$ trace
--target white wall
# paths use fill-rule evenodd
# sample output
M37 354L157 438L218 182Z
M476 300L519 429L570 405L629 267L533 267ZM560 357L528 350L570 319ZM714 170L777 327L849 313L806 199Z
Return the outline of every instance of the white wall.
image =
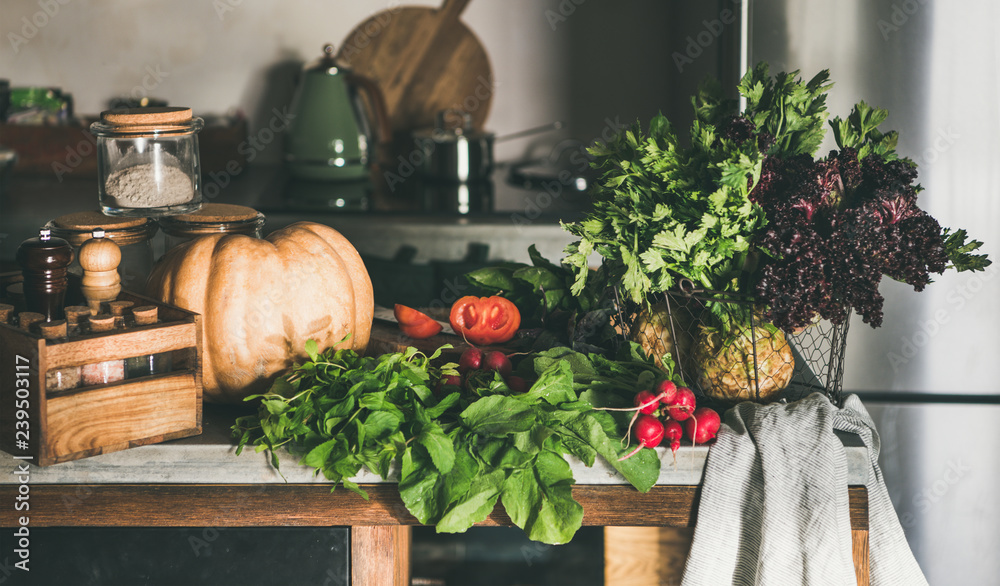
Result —
M3 0L0 4L0 78L8 78L14 86L57 86L73 93L78 114L96 114L107 107L109 99L134 93L167 99L173 105L191 106L197 115L242 110L251 118L251 130L268 120L270 106L288 98L292 89L291 73L301 63L318 57L325 42L340 43L353 27L376 12L400 5L382 0L296 0L268 1L234 0ZM489 54L498 86L487 128L500 132L510 132L560 119L566 109L563 43L566 32L551 27L544 11L558 9L558 1L516 0L475 0L466 9L462 20L477 34ZM439 3L416 0L406 4L435 6ZM269 149L269 158L276 161L277 149Z

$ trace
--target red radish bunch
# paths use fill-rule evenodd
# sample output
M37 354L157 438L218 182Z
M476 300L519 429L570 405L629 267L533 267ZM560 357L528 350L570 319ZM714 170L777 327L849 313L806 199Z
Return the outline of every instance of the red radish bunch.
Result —
M665 437L669 442L676 463L676 452L679 448L681 439L685 436L692 440L693 444L706 443L715 437L720 426L720 416L714 411L706 407L697 408L695 394L688 387L679 387L671 381L665 379L649 390L641 390L635 395L632 408L622 409L604 408L608 410L635 411L626 434L631 435L635 426L635 436L639 441L639 446L621 459L631 457L644 447L656 447ZM653 424L650 420L655 420L659 425Z
M652 415L643 414L638 415L635 426L635 434L639 444L633 451L619 459L619 461L624 460L633 456L645 447L653 448L659 445L663 439L665 430L664 425L661 421Z
M511 373L512 365L510 361L506 355L499 351L487 351L482 358L482 368L486 370L491 370L499 373L502 377L506 377Z
M452 392L461 388L462 382L461 376L457 375L442 375L433 389L434 394L438 396Z
M647 390L643 390L636 394L634 401L634 405L642 414L651 415L655 414L659 409L661 400L660 397Z
M661 398L661 402L665 405L670 405L674 403L679 390L676 384L669 380L663 380L654 387L654 393Z
M528 391L531 385L522 377L514 375L511 375L506 377L505 381L512 392L520 394Z
M680 443L683 433L681 424L672 419L668 419L664 424L665 432L664 439L670 441L670 448L676 464L676 451L680 448Z
M696 405L695 397L692 391L686 387L682 387L677 390L677 394L675 400L667 406L667 414L673 419L680 422L686 420L695 409Z
M468 381L472 373L479 372L494 372L499 373L513 393L524 393L530 388L531 384L523 378L512 374L512 364L509 357L500 351L492 350L485 352L475 347L470 347L461 354L458 363L458 370L463 376L463 381Z
M721 424L720 416L712 409L705 407L701 407L696 410L684 424L685 435L696 444L703 444L715 438Z
M483 359L483 352L477 348L471 347L462 353L459 359L459 372L464 373L473 370L477 370L481 368Z

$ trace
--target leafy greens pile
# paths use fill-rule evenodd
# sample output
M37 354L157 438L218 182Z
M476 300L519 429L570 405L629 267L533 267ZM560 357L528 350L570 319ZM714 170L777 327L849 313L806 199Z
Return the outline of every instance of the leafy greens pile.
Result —
M573 476L564 455L573 455L590 467L600 455L640 491L648 491L659 477L660 461L653 450L644 450L628 460L617 461L627 451L621 442L624 424L608 411L594 410L596 406L629 406L639 384L649 387L665 374L645 359L634 345L625 360L615 361L562 348L540 353L522 362L518 372L535 380L528 392L512 395L498 374L473 392L436 393L442 374L454 374L454 363L434 368L432 361L440 355L425 356L414 349L378 357L363 357L350 350L329 350L319 354L313 341L306 344L310 359L276 381L268 393L247 398L261 400L257 415L240 417L232 429L239 438L238 453L250 443L259 451L270 450L273 466L279 467L277 448L285 447L326 478L368 498L352 480L364 466L386 479L399 460L399 492L406 507L421 523L435 525L440 532L462 532L489 515L499 500L513 522L534 540L552 544L567 543L581 525L583 509L572 497Z
M696 116L690 132L690 146L685 146L663 115L653 118L645 135L636 124L610 142L589 150L603 176L593 192L593 211L583 220L565 227L581 239L567 248L567 262L577 270L573 292L582 291L588 274L588 256L595 251L602 255L610 279L618 282L632 302L648 302L649 295L669 291L683 278L707 289L753 297L764 309L764 318L789 333L821 317L840 324L852 307L874 328L881 324L883 299L877 290L883 275L911 284L918 292L944 269L981 270L991 263L984 255L973 254L983 243L968 240L965 231L944 229L916 204L916 163L895 154L897 134L876 129L888 113L859 102L846 121L839 118L830 121L839 149L824 159L813 159L825 135L827 70L804 82L793 72L772 76L763 62L744 76L738 88L747 105L741 113L735 100L725 99L718 83L706 83L692 101Z

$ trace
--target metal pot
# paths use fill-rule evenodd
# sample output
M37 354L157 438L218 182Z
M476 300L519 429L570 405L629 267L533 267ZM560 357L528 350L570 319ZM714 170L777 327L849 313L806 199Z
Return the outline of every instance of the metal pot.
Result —
M493 170L493 145L496 136L492 133L475 131L472 127L472 119L469 113L460 110L448 109L437 113L435 128L419 130L413 133L414 144L418 152L422 152L421 173L428 180L455 183L474 183L488 180Z

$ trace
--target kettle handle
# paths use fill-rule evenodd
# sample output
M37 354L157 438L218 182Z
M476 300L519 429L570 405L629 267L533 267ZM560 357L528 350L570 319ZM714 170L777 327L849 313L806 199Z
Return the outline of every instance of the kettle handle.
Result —
M368 95L370 104L376 119L378 139L381 144L388 144L392 142L392 132L389 123L389 119L385 102L381 90L376 82L370 78L354 72L346 73L348 82L355 84Z

